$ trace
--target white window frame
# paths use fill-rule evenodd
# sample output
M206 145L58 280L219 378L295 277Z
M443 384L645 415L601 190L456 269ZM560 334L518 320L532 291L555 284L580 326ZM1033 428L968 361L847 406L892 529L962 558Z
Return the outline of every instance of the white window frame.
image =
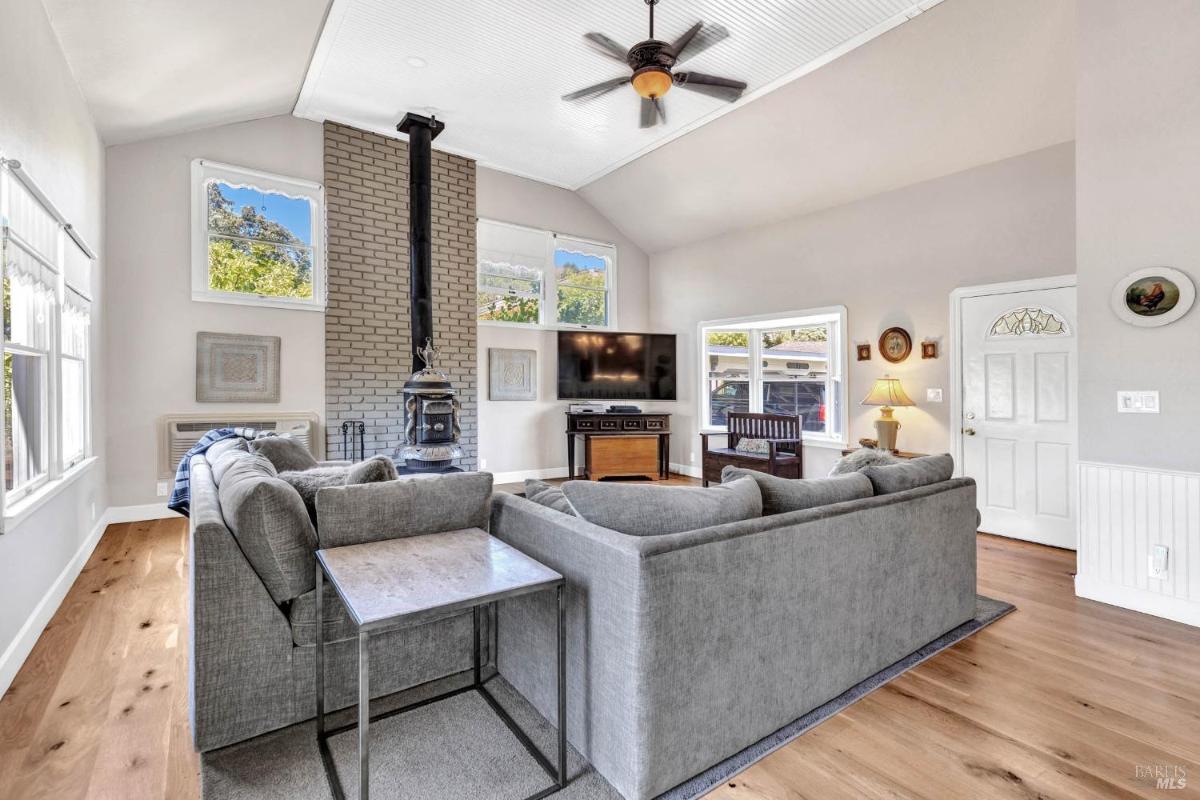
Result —
M538 330L617 330L617 271L618 249L615 244L576 235L557 232L489 219L480 217L477 226L477 242L479 229L486 225L505 227L545 236L545 255L542 268L541 293L539 300L539 318L537 322L520 322L478 319L480 325ZM554 255L560 240L611 250L611 262L606 272L606 325L588 325L558 322L558 292L557 271L554 264ZM476 277L479 288L479 261L477 252Z
M327 285L325 231L325 193L323 184L198 158L192 161L191 176L192 216L192 297L193 301L226 303L324 312L327 300ZM248 188L310 201L313 292L312 298L290 298L248 293L217 291L209 287L207 183L214 180L239 188Z
M804 443L830 447L846 447L848 433L847 314L845 306L829 306L797 311L704 321L698 324L698 413L702 432L716 434L727 433L727 426L713 425L710 419L709 384L706 341L709 331L725 331L748 332L749 386L750 413L762 413L762 398L763 372L760 334L764 331L831 323L835 332L830 342L826 380L826 398L836 397L837 403L827 403L827 414L836 414L837 433L833 434L819 434L807 431L802 434Z
M17 180L54 220L56 241L53 254L42 254L39 260L57 274L54 283L54 305L49 328L49 342L46 350L3 342L3 351L35 356L42 359L41 382L43 423L41 429L44 469L38 477L13 492L5 489L5 480L0 479L0 509L3 513L0 535L18 524L96 462L92 449L93 382L91 378L91 327L84 360L84 453L67 464L62 460L62 400L61 396L63 309L66 290L66 248L76 246L89 261L89 280L95 275L96 255L18 162L0 157L0 230L8 227L13 182ZM0 464L4 463L4 437L0 435ZM0 263L0 276L6 275L8 265ZM11 231L12 239L21 241L19 231ZM3 415L0 413L0 434L3 426Z

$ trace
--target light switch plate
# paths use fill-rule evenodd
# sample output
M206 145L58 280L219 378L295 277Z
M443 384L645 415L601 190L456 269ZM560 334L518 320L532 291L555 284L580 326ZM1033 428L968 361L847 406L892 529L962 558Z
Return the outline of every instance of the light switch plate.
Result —
M943 402L943 390L940 388L927 388L926 397L928 402Z
M156 492L157 496L162 497L168 496L170 493L170 484L166 481L158 481L156 485Z
M1117 413L1141 413L1156 414L1160 413L1159 394L1158 390L1150 391L1131 391L1123 390L1117 392Z

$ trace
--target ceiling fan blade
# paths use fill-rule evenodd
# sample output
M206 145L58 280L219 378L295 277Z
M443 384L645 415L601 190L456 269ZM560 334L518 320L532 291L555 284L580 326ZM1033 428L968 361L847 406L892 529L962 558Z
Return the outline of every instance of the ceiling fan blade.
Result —
M696 35L703 28L704 22L697 22L670 45L672 52L678 57L686 49L688 45Z
M643 98L640 103L640 110L639 127L644 129L655 126L658 122L658 110L655 105L654 101L648 98Z
M662 99L657 97L650 100L657 114L659 120L663 125L667 124L667 117L665 111L665 106Z
M694 72L682 72L673 74L674 84L679 87L697 92L729 102L733 102L740 98L747 86L746 82Z
M676 56L676 66L688 59L692 58L712 46L729 37L729 31L723 25L698 23L671 46Z
M624 77L609 80L563 95L561 100L571 101L588 98L598 97L612 91L621 86L630 83L631 77Z
M584 33L584 39L593 50L605 56L613 59L623 64L627 64L627 57L628 49L623 47L612 39L604 34L594 32Z

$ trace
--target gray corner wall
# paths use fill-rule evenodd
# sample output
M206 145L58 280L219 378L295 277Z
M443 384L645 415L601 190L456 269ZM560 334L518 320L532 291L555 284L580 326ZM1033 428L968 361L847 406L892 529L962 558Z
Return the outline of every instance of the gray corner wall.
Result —
M342 456L341 422L359 419L365 421L365 453L391 453L399 446L404 428L402 385L413 372L409 308L408 194L408 142L334 123L324 124L324 168L327 204L329 299L325 322L325 385L327 421L327 451L334 459ZM478 440L477 431L475 161L435 149L432 161L434 324L435 344L440 348L438 365L454 382L462 405L461 424L464 469L476 467Z
M1119 320L1110 308L1110 294L1121 277L1142 267L1169 266L1181 270L1200 285L1200 3L1178 0L1130 3L1125 0L1090 0L1079 5L1079 62L1077 100L1077 215L1080 352L1080 460L1200 473L1200 423L1196 418L1200 395L1200 306L1166 328L1138 328ZM1159 390L1162 414L1116 414L1117 390Z

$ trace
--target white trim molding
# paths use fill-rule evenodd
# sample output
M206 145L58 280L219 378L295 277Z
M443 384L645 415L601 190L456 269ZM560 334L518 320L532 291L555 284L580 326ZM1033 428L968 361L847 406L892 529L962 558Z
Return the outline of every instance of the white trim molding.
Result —
M1200 474L1083 461L1079 462L1079 526L1076 595L1200 627ZM1149 576L1149 557L1155 544L1169 547L1166 573L1161 579Z

